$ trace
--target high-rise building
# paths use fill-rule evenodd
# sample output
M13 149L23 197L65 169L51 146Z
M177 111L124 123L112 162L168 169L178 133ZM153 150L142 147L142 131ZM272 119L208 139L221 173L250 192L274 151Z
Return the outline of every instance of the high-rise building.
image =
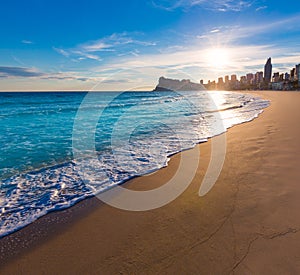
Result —
M255 83L257 84L262 83L264 79L263 76L263 72L257 72L255 75Z
M280 74L279 79L280 82L284 81L284 74L282 74L284 73Z
M243 84L244 84L248 81L247 80L246 76L241 76L240 78L240 82Z
M224 84L223 77L219 77L218 80L217 86L218 90L224 89Z
M237 80L237 75L233 74L235 75L231 75L231 82L236 82Z
M284 80L288 81L290 78L290 74L289 73L285 73L284 78Z
M264 70L264 80L267 84L268 83L271 81L272 73L272 67L271 58L268 58L268 59L265 65Z
M246 76L248 82L250 83L253 78L254 78L254 74L252 73L248 73Z
M227 74L225 77L225 84L228 84L229 82L229 76Z
M296 71L294 67L290 72L290 81L294 81L295 79L295 73Z
M299 83L300 83L300 64L298 64L297 66L296 64L295 70L296 68L295 72L295 76Z
M280 75L279 72L277 72L273 74L273 82L279 82Z

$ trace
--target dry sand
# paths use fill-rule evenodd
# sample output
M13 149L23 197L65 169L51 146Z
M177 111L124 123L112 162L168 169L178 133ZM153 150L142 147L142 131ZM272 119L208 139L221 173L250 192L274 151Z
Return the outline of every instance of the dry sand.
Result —
M262 96L271 100L272 104L260 117L252 122L236 126L227 132L227 153L223 170L216 184L210 193L204 197L198 197L198 190L210 157L210 142L200 145L201 155L201 162L194 180L185 193L167 206L147 212L129 212L116 209L99 202L96 198L86 200L67 210L47 215L31 225L7 237L0 240L1 254L1 273L7 274L154 274L300 274L300 112L300 93L284 92L256 92ZM151 175L134 179L125 186L135 189L144 189L146 185L152 187L163 183L174 174L180 159L180 154L173 156L169 166Z

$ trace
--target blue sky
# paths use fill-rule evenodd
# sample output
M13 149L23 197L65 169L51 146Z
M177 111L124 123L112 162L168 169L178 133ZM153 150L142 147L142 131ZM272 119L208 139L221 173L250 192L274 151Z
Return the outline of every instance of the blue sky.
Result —
M287 71L300 62L300 1L292 0L288 2L273 0L244 0L240 1L226 0L162 0L105 1L95 0L85 1L53 0L1 1L0 16L0 90L136 90L148 90L155 86L159 76L182 78L189 78L195 81L213 79L226 74L236 73L240 76L248 72L261 71L266 60L270 55L273 59L274 71Z

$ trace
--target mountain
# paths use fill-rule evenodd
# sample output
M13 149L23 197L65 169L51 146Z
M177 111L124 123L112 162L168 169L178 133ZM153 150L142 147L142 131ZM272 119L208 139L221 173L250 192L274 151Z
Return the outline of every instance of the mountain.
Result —
M179 80L175 79L169 79L164 77L160 77L159 80L159 82L155 89L152 91L194 91L205 90L204 86L202 84L198 83L194 83L192 82L188 79Z

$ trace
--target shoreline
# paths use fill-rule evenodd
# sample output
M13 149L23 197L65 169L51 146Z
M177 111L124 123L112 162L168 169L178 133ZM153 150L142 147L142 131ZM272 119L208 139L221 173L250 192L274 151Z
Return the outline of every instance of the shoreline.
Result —
M12 232L7 234L0 238L0 246L5 249L6 246L11 246L15 238L17 239L30 236L30 239L26 239L22 242L29 244L30 247L35 247L41 238L41 236L35 236L35 231L39 232L43 231L44 233L42 238L51 238L51 230L49 230L50 234L47 231L49 225L53 226L53 231L63 228L69 223L82 217L81 211L84 213L92 212L95 205L100 205L105 204L96 197L98 196L91 196L76 202L71 206L58 210L51 211L23 227L19 228ZM169 160L167 166L159 169L153 172L148 173L144 175L136 176L120 184L121 185L126 188L128 184L133 190L141 191L150 190L159 186L152 186L142 187L131 183L135 178L146 177L156 173L168 167L171 160L176 157L179 158L176 163L177 168L179 166L180 156L184 151L194 150L196 146L200 146L205 143L211 143L211 140L219 135L209 138L205 141L199 143L195 146L172 154L168 156ZM6 257L10 260L21 254L26 247L24 246L19 247L16 242L13 249L12 247L8 250L17 251L16 255L5 253L4 261ZM266 110L264 108L261 113L256 117L248 121L233 125L226 130L225 135L229 129L242 124L249 123L256 119ZM47 168L48 167L44 167L29 172L36 172ZM0 268L3 256L3 253L0 254ZM234 91L232 92L243 93L243 91ZM59 166L65 163L61 163L53 166ZM257 91L251 91L249 94L255 93ZM53 225L53 221L57 223ZM29 232L22 232L27 231Z
M251 122L257 118L267 107L262 109L256 116L254 116L249 120L244 121L230 126L226 129L224 133L219 134L212 137L208 137L204 138L195 145L191 147L186 148L182 148L178 151L172 153L166 156L168 160L165 165L155 169L156 170L150 170L142 174L138 175L134 175L116 185L122 186L137 177L141 177L149 175L155 173L161 169L167 167L170 159L176 155L181 153L185 151L192 150L200 144L204 143L213 138L221 135L225 133L230 129L235 126L246 123ZM0 240L26 227L35 222L39 219L53 212L58 212L63 211L69 208L74 206L84 200L96 197L100 194L109 190L115 186L113 186L95 195L89 194L85 196L80 198L76 198L70 205L62 207L58 209L50 209L48 210L40 216L28 222L24 223L16 228L0 236ZM47 170L50 170L58 168L63 167L69 164L76 166L77 165L73 163L73 159L65 159L58 163L44 166L42 165L33 168L33 170L25 170L19 173L20 174L13 175L7 178L8 179L15 176L23 176L27 174L37 174ZM234 109L238 109L245 105L237 106L221 109L217 111L220 112L229 110ZM243 91L232 91L241 94L243 94ZM166 90L166 92L174 92L176 91L170 90ZM212 92L214 93L219 91L210 91L209 90L206 92ZM231 92L229 91L220 91L221 92ZM256 97L260 97L259 95L255 95ZM184 91L188 93L190 91ZM253 94L254 93L248 93ZM6 178L3 179L6 180Z
M50 213L18 231L0 239L1 254L0 263L4 272L13 273L22 270L48 272L59 270L70 274L80 270L112 272L137 272L143 270L150 272L164 270L169 272L176 271L186 258L185 253L190 256L188 271L195 271L205 264L206 271L211 272L229 271L233 269L238 272L245 272L243 254L251 261L249 249L269 238L275 239L283 234L289 237L298 233L297 226L292 223L293 219L281 226L274 220L274 226L266 226L266 208L260 207L255 211L260 202L270 210L277 209L277 205L270 207L262 203L263 199L257 194L251 184L258 188L271 202L278 195L269 189L272 184L274 173L282 178L282 173L270 170L265 174L260 172L259 167L266 164L262 160L266 160L272 164L272 159L263 159L273 154L267 144L271 135L281 139L277 135L280 128L273 116L277 116L281 96L286 102L300 102L300 96L293 92L262 92L252 91L248 94L255 95L271 100L271 105L253 121L236 125L227 130L228 150L223 171L216 185L205 198L199 198L196 191L208 165L211 141L199 144L201 152L201 162L194 180L189 188L175 201L160 209L138 213L128 212L112 208L95 198L86 199L65 210ZM135 178L122 185L135 190L152 189L170 178L176 171L182 154L188 153L189 149L172 156L168 166L148 175ZM262 230L255 222L251 210L259 216L257 219L264 225ZM280 160L286 158L290 161L291 152L288 150L280 155ZM218 255L222 256L218 268L213 263ZM260 178L259 183L269 183L259 185L250 177L254 175ZM293 192L298 192L297 186L291 176ZM298 178L299 174L292 164L290 169ZM18 250L16 255L9 254L14 248ZM284 195L291 194L290 190L281 191ZM251 148L242 146L247 140ZM251 219L243 215L239 212L250 215ZM289 203L283 200L279 206ZM80 244L72 243L80 238ZM254 202L249 200L249 196L255 198ZM233 171L237 166L242 171ZM33 268L26 267L29 261ZM291 134L290 138L294 142L295 137ZM240 195L244 200L237 202ZM256 264L256 269L264 266ZM290 135L284 133L284 139ZM59 255L55 255L54 251L59 251ZM71 260L71 255L75 257L75 261ZM241 157L238 152L245 153ZM298 203L292 199L293 205ZM257 138L263 136L263 141ZM240 182L246 183L240 187ZM60 254L64 259L59 260ZM298 210L294 209L290 215ZM253 162L247 163L250 158ZM288 167L283 163L284 168Z

